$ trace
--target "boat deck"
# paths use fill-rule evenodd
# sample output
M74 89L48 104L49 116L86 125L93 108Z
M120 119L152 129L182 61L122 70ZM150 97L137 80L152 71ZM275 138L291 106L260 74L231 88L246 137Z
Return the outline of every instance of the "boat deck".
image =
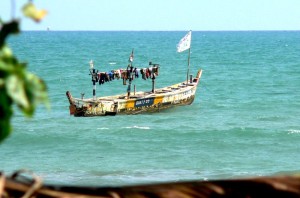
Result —
M158 89L156 89L154 93L151 91L146 92L142 91L137 92L133 95L131 95L129 99L127 96L127 94L123 94L111 96L99 97L95 100L94 100L91 98L87 99L83 99L75 98L78 102L78 100L84 102L89 102L94 103L92 102L107 101L122 101L131 99L135 100L136 99L140 99L153 97L165 95L169 95L176 94L179 92L181 92L189 89L197 85L197 82L190 83L186 84L186 82L182 82L184 83L179 83L174 85Z

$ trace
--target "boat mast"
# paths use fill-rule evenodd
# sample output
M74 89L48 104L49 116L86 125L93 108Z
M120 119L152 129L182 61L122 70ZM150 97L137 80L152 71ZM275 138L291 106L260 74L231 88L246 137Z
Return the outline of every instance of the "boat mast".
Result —
M93 99L95 102L96 98L96 86L97 78L97 74L95 70L93 61L91 59L90 64L90 75L92 75L93 89Z
M131 86L132 81L132 77L133 73L132 75L133 67L132 63L134 58L133 52L134 54L134 49L132 49L132 52L129 58L129 64L127 68L127 77L129 77L129 84L127 90L127 95L128 99L130 98Z

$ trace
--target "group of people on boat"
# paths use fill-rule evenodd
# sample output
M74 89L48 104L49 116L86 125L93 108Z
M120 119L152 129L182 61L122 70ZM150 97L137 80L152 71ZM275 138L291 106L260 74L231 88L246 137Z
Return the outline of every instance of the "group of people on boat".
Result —
M134 78L139 78L140 74L142 78L142 79L146 80L150 78L151 79L155 79L157 75L158 77L159 71L159 67L157 66L150 66L152 67L145 68L127 67L127 69L120 69L112 70L108 72L97 72L97 74L96 79L93 79L101 85L107 82L117 79L119 80L121 78L123 81L123 85L126 85L126 81L129 80L134 80Z

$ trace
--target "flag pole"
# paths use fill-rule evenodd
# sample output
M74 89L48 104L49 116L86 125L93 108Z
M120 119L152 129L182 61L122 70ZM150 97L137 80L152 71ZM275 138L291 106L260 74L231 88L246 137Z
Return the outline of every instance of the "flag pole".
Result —
M177 52L182 52L187 50L188 48L189 50L188 58L187 75L187 81L186 85L187 87L189 77L190 63L191 46L192 35L192 31L190 30L180 41L177 46Z
M190 63L190 55L191 47L189 48L188 61L187 74L187 82L186 86L187 86L189 77Z
M192 35L190 35L190 44L188 56L188 61L187 76L187 82L186 86L187 86L189 77L190 63L191 46L192 36ZM190 34L192 34L192 32L190 29Z

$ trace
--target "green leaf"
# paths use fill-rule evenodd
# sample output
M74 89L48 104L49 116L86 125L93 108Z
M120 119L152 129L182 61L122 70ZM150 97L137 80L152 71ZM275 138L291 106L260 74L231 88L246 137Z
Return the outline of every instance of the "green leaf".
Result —
M20 106L25 109L28 109L30 106L28 99L26 95L25 89L24 80L19 77L16 75L10 75L6 80L6 89L8 94L17 105Z
M6 93L7 92L3 89L5 88L0 88L0 142L4 140L7 136L8 137L12 130L11 128L10 121L12 114L12 102L11 100Z
M4 58L8 58L13 56L12 50L6 45L4 44L1 49L0 53L0 57Z
M50 108L49 101L48 102L47 88L45 83L39 78L35 75L31 73L26 73L25 78L25 84L26 90L25 88L26 95L31 105L31 106L26 113L31 114L31 111L34 111L36 106L41 103L44 103L47 108Z
M19 33L20 32L19 27L19 22L15 20L10 22L9 23L5 23L2 27L0 33L0 47L1 49L4 44L5 44L5 40L7 39L8 35L13 34Z

